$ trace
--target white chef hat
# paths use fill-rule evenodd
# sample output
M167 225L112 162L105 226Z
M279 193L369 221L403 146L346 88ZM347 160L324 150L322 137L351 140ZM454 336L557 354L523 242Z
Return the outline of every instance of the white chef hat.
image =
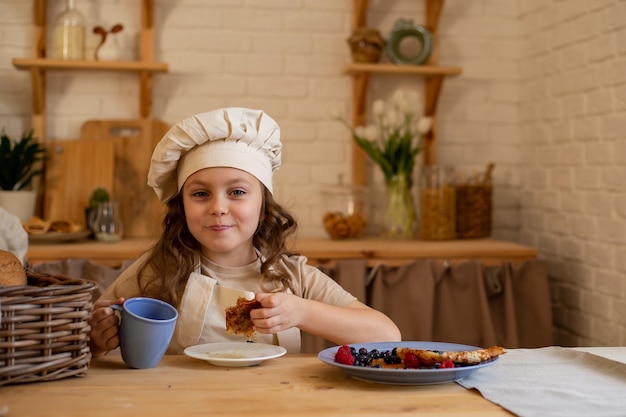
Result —
M152 187L161 201L165 203L178 193L189 176L202 169L212 167L230 167L240 169L254 176L272 193L272 175L281 165L281 154L280 129L276 122L261 110L254 110L243 108L224 108L191 116L178 123L165 134L154 150L148 175L148 185Z

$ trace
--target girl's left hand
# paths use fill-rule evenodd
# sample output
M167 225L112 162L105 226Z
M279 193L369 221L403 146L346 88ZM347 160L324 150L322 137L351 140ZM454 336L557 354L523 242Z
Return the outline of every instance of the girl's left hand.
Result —
M290 294L282 293L258 293L255 298L261 303L262 308L252 310L250 316L258 333L271 334L297 326L301 321L305 314L306 303L302 303L303 299Z

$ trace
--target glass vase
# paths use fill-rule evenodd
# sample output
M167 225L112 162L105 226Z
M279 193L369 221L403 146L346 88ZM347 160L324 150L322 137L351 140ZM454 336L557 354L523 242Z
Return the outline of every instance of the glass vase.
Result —
M385 215L386 236L389 238L400 239L409 239L414 237L415 227L415 210L413 198L411 192L411 187L410 174L399 174L394 176L387 181L387 185L388 203Z
M97 240L108 242L116 242L121 240L124 229L117 201L102 202L90 213L89 224L91 229L94 233Z

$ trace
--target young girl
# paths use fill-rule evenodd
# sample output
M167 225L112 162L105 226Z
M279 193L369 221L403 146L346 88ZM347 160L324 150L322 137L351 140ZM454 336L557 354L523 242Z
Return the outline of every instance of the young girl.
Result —
M226 108L192 116L171 128L154 150L147 182L167 206L162 235L155 245L124 272L102 295L95 305L91 323L90 345L93 356L100 356L119 346L118 319L109 305L123 303L125 299L138 296L154 297L172 303L179 312L176 329L168 350L170 354L180 353L188 346L210 342L246 340L246 336L227 334L225 326L225 309L235 304L238 297L257 298L262 307L251 311L255 342L283 345L290 352L300 351L300 330L320 336L337 344L402 340L398 328L387 316L361 303L329 277L306 263L306 258L292 253L285 248L285 238L296 231L295 219L273 199L272 172L279 168L281 152L280 131L275 121L262 111L239 108Z

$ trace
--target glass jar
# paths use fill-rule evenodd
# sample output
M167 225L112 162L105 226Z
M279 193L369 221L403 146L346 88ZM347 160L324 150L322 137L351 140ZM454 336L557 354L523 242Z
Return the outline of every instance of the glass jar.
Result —
M368 221L366 189L360 186L339 184L327 186L321 192L324 204L326 210L322 217L324 227L329 236L334 239L343 239L364 237L367 233Z
M455 200L454 171L451 167L433 166L423 167L420 176L420 212L421 222L420 226L421 234L421 238L425 240L442 240L455 238L455 215L456 207Z
M100 203L97 208L90 213L89 226L94 233L97 240L108 242L116 242L122 239L123 233L123 225L117 201L111 201L109 202Z
M85 21L84 17L75 7L75 0L66 0L66 7L57 17L55 21L54 32L54 57L58 59L67 60L81 60L85 58L85 49L84 45L85 39Z

